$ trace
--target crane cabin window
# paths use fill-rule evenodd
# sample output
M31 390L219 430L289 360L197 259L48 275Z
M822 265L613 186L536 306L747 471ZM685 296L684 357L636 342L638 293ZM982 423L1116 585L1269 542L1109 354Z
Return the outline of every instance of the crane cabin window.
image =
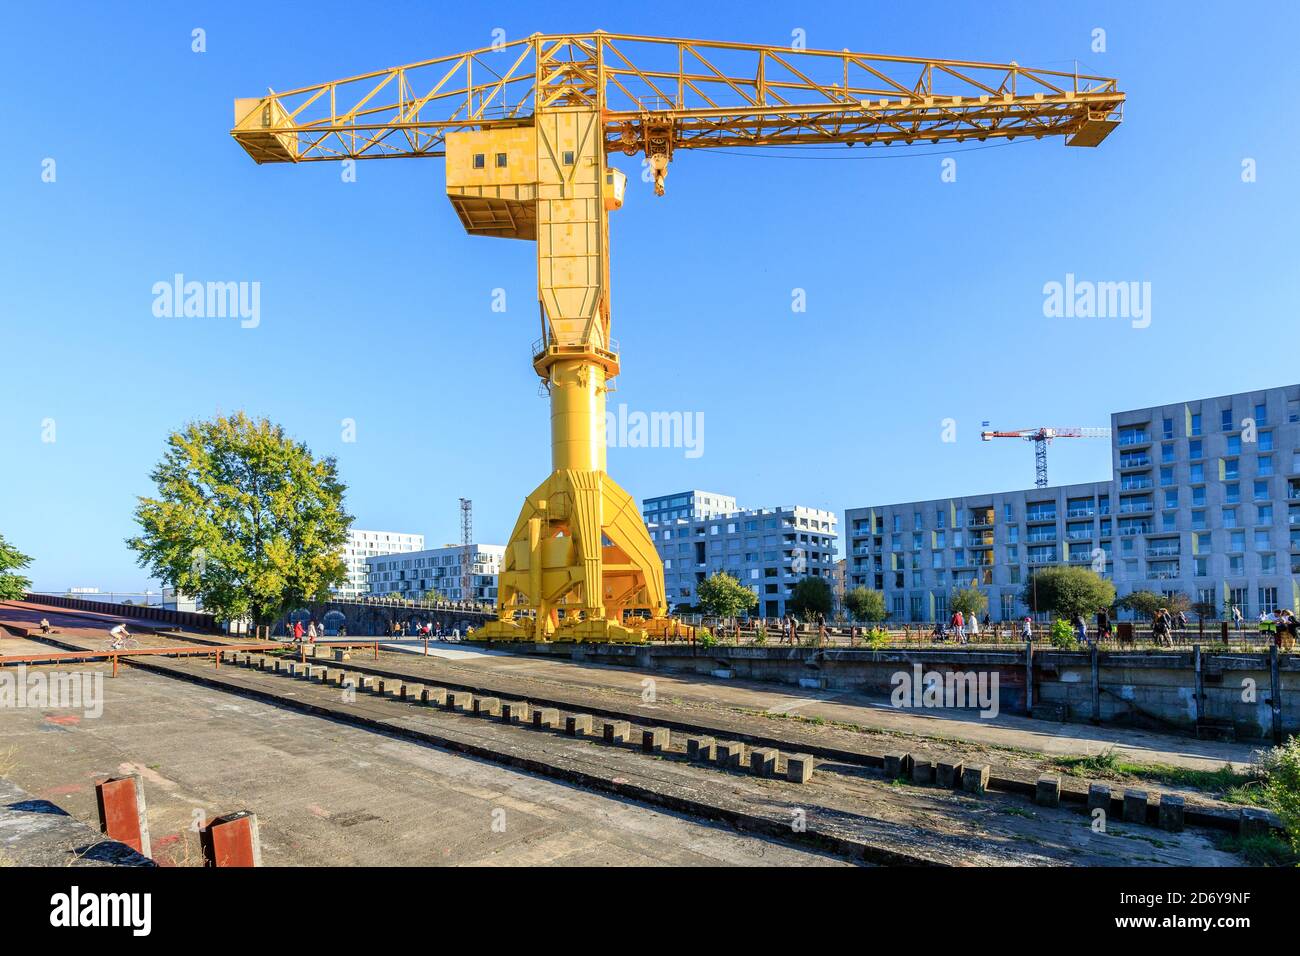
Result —
M497 168L505 168L507 165L507 153L497 153L495 159L495 164Z
M562 163L567 166L574 165L575 159L575 152L565 150L562 154Z
M477 153L473 155L473 169L485 169L485 154L481 153Z

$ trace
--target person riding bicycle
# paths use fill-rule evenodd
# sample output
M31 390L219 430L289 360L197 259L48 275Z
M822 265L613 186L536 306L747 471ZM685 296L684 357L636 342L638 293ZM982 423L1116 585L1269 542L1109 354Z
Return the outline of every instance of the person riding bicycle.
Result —
M127 629L124 623L119 623L110 630L110 648L121 650L132 636Z

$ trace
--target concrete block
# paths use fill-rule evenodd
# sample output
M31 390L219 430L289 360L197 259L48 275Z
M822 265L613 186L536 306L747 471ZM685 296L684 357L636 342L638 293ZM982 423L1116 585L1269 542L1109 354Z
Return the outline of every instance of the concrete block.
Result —
M794 754L787 757L786 768L786 777L788 781L802 784L811 781L814 768L814 758L807 754Z
M337 662L345 662L351 660L351 655L346 649L335 649L333 653L334 660Z
M1061 777L1045 774L1039 776L1036 786L1035 797L1035 803L1041 806L1050 807L1059 807L1061 787Z
M884 757L884 771L886 776L891 779L910 776L913 759L909 753L886 753Z
M469 712L473 710L474 702L474 695L466 691L454 690L447 693L447 709L462 712Z
M1093 783L1089 785L1087 804L1087 809L1090 815L1095 809L1102 809L1107 815L1111 811L1111 796L1109 787L1103 784Z
M1148 797L1146 791L1129 790L1125 789L1123 797L1123 821L1134 823L1145 823L1147 818L1147 807Z
M991 770L988 765L975 764L964 766L962 777L962 790L978 795L982 795L986 792Z
M716 761L719 766L737 769L744 769L746 748L744 743L735 741L721 741L716 744Z
M625 743L629 740L631 732L629 721L606 721L603 726L603 738L606 743L616 744Z
M1172 832L1181 832L1184 827L1184 819L1185 801L1183 797L1175 794L1162 794L1158 807L1158 822L1160 829Z
M507 701L502 703L500 716L503 722L515 724L525 724L529 722L531 714L531 707L527 702L517 701Z
M557 728L560 724L560 716L557 708L537 708L533 710L531 717L533 727L540 729L550 729Z
M716 756L716 740L712 737L704 736L702 737L692 737L687 739L687 756L693 762L713 762Z
M911 776L913 783L920 785L932 785L935 780L935 762L923 757L916 757L913 761Z
M939 759L936 763L936 772L935 776L937 785L949 789L956 789L960 787L964 768L964 763L960 758L946 757Z
M418 684L403 683L400 688L399 695L402 700L410 702L414 702L421 699L421 693L423 688Z
M759 777L775 777L779 751L773 748L754 748L750 754L750 770Z
M670 746L670 731L666 728L649 728L642 731L642 750L647 753L661 753Z
M565 716L565 733L570 736L589 736L592 732L592 716L588 714L570 714Z
M1266 811L1258 808L1242 808L1239 820L1239 836L1243 838L1266 835L1270 833L1272 828L1269 816Z
M421 694L421 702L426 705L431 706L445 706L447 696L447 692L445 688L437 687L425 687Z
M500 702L498 698L490 697L479 697L474 699L474 713L479 716L498 716L500 713Z
M331 672L329 668L325 667L317 667L313 669L313 679L325 685L330 682Z

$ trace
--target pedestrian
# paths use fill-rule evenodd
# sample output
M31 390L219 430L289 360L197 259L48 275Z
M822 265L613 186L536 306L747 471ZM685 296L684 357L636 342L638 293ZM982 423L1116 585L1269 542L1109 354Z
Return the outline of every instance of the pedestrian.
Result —
M984 631L988 631L990 628L992 623L990 614L987 610L983 616L982 622Z
M307 638L309 643L315 643L317 638L317 629L314 620L310 620L307 630Z
M1029 642L1033 642L1033 629L1031 617L1026 616L1023 620L1021 627L1021 638Z
M972 638L977 638L981 633L979 620L973 613L969 623L970 634Z
M1081 613L1076 611L1072 618L1071 623L1076 636L1077 641L1081 644L1088 644L1088 637L1086 623Z
M294 624L293 631L295 641L301 642L304 633L301 620L296 620Z
M1243 615L1239 606L1234 604L1232 607L1232 616L1235 629L1240 630L1243 622Z
M1096 612L1096 640L1099 642L1108 641L1111 636L1112 628L1107 608L1102 608Z
M965 644L966 640L964 618L961 610L956 610L951 617L951 624L955 632L958 643Z

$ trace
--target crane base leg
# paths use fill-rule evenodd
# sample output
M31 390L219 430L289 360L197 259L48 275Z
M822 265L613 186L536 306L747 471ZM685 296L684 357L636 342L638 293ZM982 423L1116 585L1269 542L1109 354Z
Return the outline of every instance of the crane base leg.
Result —
M498 583L498 619L470 632L470 640L643 643L655 636L669 636L678 625L666 616L662 563L632 498L603 471L561 470L554 472L526 500L507 547Z

